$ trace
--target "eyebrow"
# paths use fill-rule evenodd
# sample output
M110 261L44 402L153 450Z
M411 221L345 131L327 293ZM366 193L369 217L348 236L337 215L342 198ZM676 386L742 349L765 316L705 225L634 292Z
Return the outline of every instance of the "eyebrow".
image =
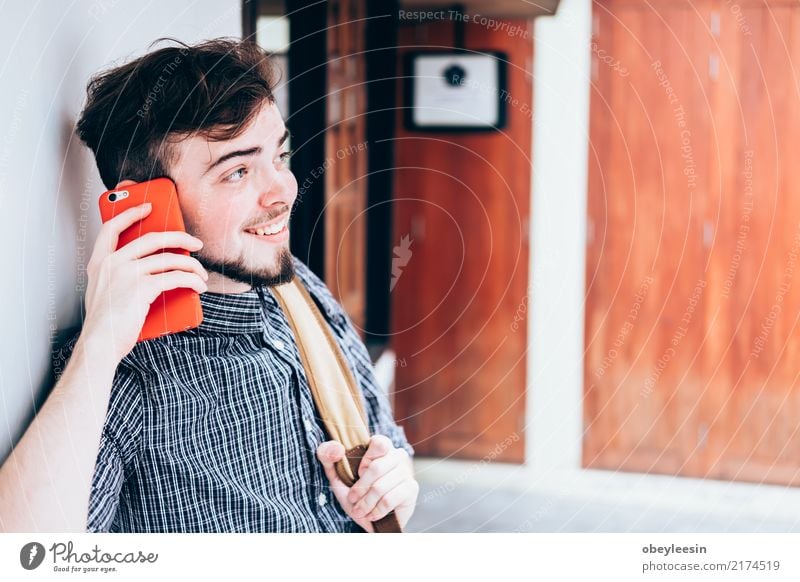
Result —
M204 173L204 176L215 167L233 158L250 156L260 154L263 150L262 146L256 146L241 150L236 150L225 154L221 156L207 167ZM276 147L280 147L290 136L290 132L287 128L279 140Z

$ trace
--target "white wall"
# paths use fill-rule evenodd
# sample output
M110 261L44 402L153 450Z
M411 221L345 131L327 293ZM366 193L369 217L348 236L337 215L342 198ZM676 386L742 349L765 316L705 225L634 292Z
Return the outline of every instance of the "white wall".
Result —
M86 263L99 225L96 201L103 189L89 151L73 136L74 123L85 98L85 84L92 73L146 52L147 46L158 37L171 36L188 43L220 36L241 36L241 2L237 0L182 0L166 2L125 2L117 0L80 0L73 2L4 3L0 20L0 207L3 220L0 243L4 255L0 302L0 460L4 460L33 416L34 404L47 394L51 340L54 332L80 324L78 308L85 280L79 273Z
M535 19L534 74L534 124L530 283L531 309L529 332L526 462L534 471L575 470L580 468L582 441L584 301L590 64L591 2L587 0L562 0L555 17L543 17Z

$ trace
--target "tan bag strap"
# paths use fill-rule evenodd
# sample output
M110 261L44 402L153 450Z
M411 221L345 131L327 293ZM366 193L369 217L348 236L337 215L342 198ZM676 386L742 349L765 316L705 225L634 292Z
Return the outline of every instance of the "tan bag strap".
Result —
M358 467L367 447L370 437L367 417L363 408L359 388L351 369L322 314L302 283L295 276L292 281L271 288L294 333L300 355L315 404L324 425L331 438L342 443L346 451L346 458L334 464L337 474L348 487L353 485L358 478ZM387 516L373 523L376 533L402 532L394 512L390 512Z

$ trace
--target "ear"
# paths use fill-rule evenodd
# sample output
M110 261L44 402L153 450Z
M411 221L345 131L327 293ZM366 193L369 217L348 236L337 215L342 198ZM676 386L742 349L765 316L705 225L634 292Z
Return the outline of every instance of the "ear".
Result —
M134 184L138 183L132 180L122 180L124 181L120 181L115 187L114 190L115 190L126 187L127 186L136 185Z

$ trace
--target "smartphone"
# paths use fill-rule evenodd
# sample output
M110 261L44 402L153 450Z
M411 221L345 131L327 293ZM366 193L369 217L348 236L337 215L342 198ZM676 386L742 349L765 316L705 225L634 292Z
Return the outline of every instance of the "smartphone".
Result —
M106 222L123 211L148 202L152 204L152 209L149 215L132 225L120 234L117 250L148 232L185 231L184 221L181 213L175 183L168 178L157 178L152 180L103 193L99 200L99 205L102 221ZM179 288L164 292L152 303L138 339L141 341L194 328L200 325L203 317L199 294L191 288ZM188 250L176 248L158 251L190 255Z

